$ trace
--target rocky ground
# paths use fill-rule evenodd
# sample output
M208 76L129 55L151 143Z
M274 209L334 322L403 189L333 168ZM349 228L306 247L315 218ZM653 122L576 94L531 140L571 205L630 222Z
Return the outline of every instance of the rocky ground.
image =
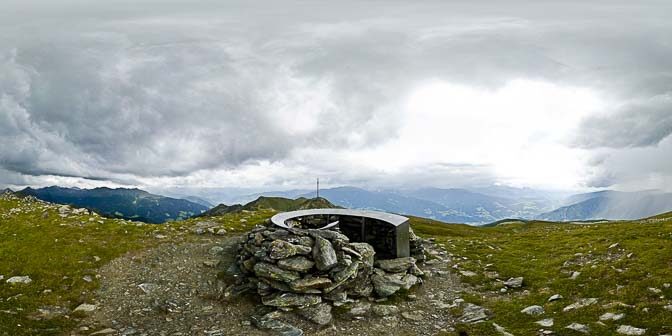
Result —
M95 309L72 335L268 335L251 324L250 318L261 305L253 295L245 296L230 302L219 301L225 284L218 280L218 274L226 269L233 260L239 236L198 235L193 241L177 245L165 244L152 249L126 255L111 262L100 270L101 282ZM364 300L351 306L329 325L321 327L293 315L278 316L279 319L299 328L307 335L389 335L393 329L396 335L431 335L451 332L457 317L451 316L451 309L461 305L460 294L463 290L457 277L447 270L447 261L440 256L446 252L438 248L433 251L439 257L422 268L428 273L426 283L414 290L408 298L392 298L385 302L371 302ZM485 313L476 308L472 313L476 319Z

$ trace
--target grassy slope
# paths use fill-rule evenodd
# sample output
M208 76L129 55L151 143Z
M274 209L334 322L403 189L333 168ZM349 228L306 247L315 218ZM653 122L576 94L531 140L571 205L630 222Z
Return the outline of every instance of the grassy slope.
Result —
M474 285L477 293L464 299L480 304L494 312L494 321L516 335L532 335L541 328L533 322L550 316L555 319L555 326L547 329L555 330L560 335L574 335L573 331L563 329L572 322L587 324L591 329L591 335L613 335L618 325L623 324L646 328L650 335L672 333L672 313L662 308L671 303L672 288L665 288L665 283L672 283L672 219L668 216L666 220L653 222L618 222L590 225L580 225L534 222L523 224L512 224L491 228L475 228L462 225L440 225L430 220L414 219L413 227L420 235L436 237L438 243L444 243L460 270L470 270L479 274L474 277L463 277L464 281ZM501 283L484 276L486 264L494 264L487 269L499 273L499 279L521 276L525 277L524 288L500 294ZM571 312L562 312L563 308L578 299L592 297L599 298L598 304ZM499 335L490 323L459 327L473 335ZM623 320L616 322L605 322L605 326L595 323L604 312L622 312L626 314ZM542 305L546 311L545 315L535 317L522 314L520 310L531 305ZM605 309L603 305L613 302L622 302L635 307ZM563 295L565 299L547 304L547 298L556 293ZM576 280L569 279L569 272L582 272ZM655 294L647 288L659 288L663 293ZM619 243L619 247L607 249L614 243Z
M111 260L127 252L153 246L166 242L172 243L194 237L190 230L199 220L191 220L160 225L144 224L86 215L71 215L67 218L60 218L57 206L28 199L22 200L0 196L0 273L5 279L0 281L0 335L60 334L76 325L76 316L56 318L51 320L39 321L30 318L41 306L54 305L73 309L82 303L91 303L98 284L95 278L96 269ZM218 223L230 233L245 231L272 215L273 211L262 211L257 213L239 213L223 218L207 219ZM29 275L34 282L28 284L9 285L5 282L9 277ZM95 279L90 283L83 280L85 274ZM11 209L22 209L20 213L9 214ZM52 290L45 294L44 290ZM96 261L94 256L101 259ZM95 220L89 221L92 216Z

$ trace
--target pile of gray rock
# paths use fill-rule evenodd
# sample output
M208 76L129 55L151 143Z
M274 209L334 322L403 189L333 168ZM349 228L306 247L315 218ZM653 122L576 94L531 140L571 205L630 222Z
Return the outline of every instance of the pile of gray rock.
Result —
M234 297L244 292L252 291L259 295L264 306L283 311L292 311L313 322L322 325L328 324L332 319L332 307L364 300L382 300L396 293L408 291L411 287L422 283L423 272L416 264L416 258L410 257L382 260L376 260L376 250L368 243L350 242L348 237L335 230L327 230L266 227L258 227L249 232L245 240L240 244L236 261L227 272L235 278L235 282L224 291L224 298ZM252 320L258 327L263 328L269 323L278 324L270 318L253 318ZM424 252L421 248L421 239L412 235L415 240L414 256Z

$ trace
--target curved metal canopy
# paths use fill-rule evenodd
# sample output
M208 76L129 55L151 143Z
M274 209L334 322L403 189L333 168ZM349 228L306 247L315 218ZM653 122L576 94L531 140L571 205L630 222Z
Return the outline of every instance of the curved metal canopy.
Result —
M322 209L312 209L278 213L271 218L272 223L277 226L285 228L290 228L286 223L286 221L302 217L316 215L330 215L341 216L364 217L379 220L390 224L396 227L408 222L408 218L399 215L377 211L365 210L343 209L324 208Z

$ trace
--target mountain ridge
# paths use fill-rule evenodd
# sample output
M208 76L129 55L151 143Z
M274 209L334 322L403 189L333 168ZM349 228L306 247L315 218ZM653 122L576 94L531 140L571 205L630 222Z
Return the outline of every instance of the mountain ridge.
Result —
M187 200L156 195L136 188L114 188L102 187L91 189L67 188L55 186L35 189L29 187L15 193L21 196L32 196L44 201L61 204L65 204L89 209L107 217L129 219L158 224L171 220L185 219L207 210L207 207Z

